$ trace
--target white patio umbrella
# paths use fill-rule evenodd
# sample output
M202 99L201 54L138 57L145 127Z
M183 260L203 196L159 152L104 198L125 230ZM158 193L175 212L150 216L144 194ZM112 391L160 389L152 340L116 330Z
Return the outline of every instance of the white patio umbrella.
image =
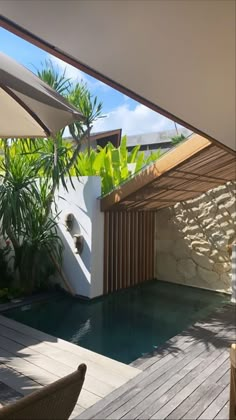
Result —
M74 122L83 119L82 115L59 94L51 88L30 71L9 57L0 52L0 138L39 137L45 137L52 136L61 129Z

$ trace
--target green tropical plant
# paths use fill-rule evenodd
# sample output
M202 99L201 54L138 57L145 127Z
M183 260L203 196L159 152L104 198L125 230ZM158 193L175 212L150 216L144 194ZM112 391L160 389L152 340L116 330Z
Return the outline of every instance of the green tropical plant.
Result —
M76 144L75 148L63 141L63 130L53 138L45 139L23 139L0 142L1 153L0 158L0 217L4 236L10 238L15 254L15 267L25 288L29 292L46 280L55 266L60 265L62 249L62 243L57 234L57 220L50 215L56 190L60 183L67 189L67 179L69 178L73 186L72 176L85 175L100 175L102 179L102 190L104 195L127 179L134 172L129 168L132 163L135 172L159 157L162 152L158 151L146 158L143 152L139 152L139 145L129 153L126 146L126 137L122 139L121 144L118 149L109 143L104 149L100 148L96 151L90 148L90 134L94 121L101 117L102 103L98 101L97 97L93 97L84 83L73 85L64 72L61 74L50 61L38 74L42 79L64 96L83 114L84 120L69 127L72 136ZM88 149L84 152L80 152L81 141L87 141Z
M88 154L90 155L91 148L90 139L91 130L95 121L99 118L101 118L102 108L102 102L98 100L97 96L93 96L87 87L87 85L82 82L81 83L77 83L71 91L68 97L69 102L73 104L80 111L84 118L83 120L75 123L69 126L70 133L75 140L78 145L79 150L82 139L87 142L88 150Z
M66 68L62 73L59 69L50 59L46 59L44 63L42 63L42 68L41 70L37 69L36 68L37 76L60 94L63 96L67 96L70 90L71 86L71 79L66 77Z
M39 199L39 193L36 184L35 173L35 169L31 166L30 161L24 158L16 155L10 159L8 165L2 161L1 168L0 179L2 179L0 186L0 219L2 222L2 231L4 235L7 234L10 238L14 246L16 244L21 234L22 229L28 217L30 217L30 210L32 207L32 203ZM15 230L13 234L12 228Z
M172 144L175 145L179 144L181 142L187 138L182 134L181 135L177 135L172 137L171 140Z
M17 251L15 263L15 267L19 269L21 276L24 280L24 285L28 293L30 293L36 288L40 288L46 284L49 276L55 272L55 266L54 261L61 262L62 258L62 252L63 248L61 240L57 232L57 222L56 218L50 217L46 219L42 208L38 206L35 210L32 217L25 223L25 227L22 233L23 238L24 238L20 247Z
M118 148L109 143L103 148L98 146L97 151L91 150L90 155L87 150L79 152L75 168L74 174L82 176L89 176L96 175L101 177L102 187L102 194L106 194L126 180L134 173L138 172L145 166L158 159L161 155L161 151L159 150L150 154L147 158L143 152L139 152L140 147L139 145L133 148L131 152L128 152L127 147L127 139L124 135Z
M45 60L42 70L37 70L38 77L63 96L80 111L84 118L83 121L79 121L70 125L69 128L70 133L74 140L76 145L72 158L73 163L81 147L83 141L87 142L89 154L90 154L90 134L94 121L101 117L102 107L102 102L98 100L97 96L93 96L89 90L86 83L82 81L79 83L73 84L70 78L67 78L66 73L66 67L62 73L58 70L51 60Z
M48 278L53 269L52 261L61 262L62 243L56 232L56 220L50 216L51 190L52 180L50 184L51 175L45 177L44 172L41 165L39 165L37 156L38 148L35 155L27 151L27 143L23 142L13 142L8 151L10 158L7 165L4 160L1 164L1 170L0 177L2 181L0 185L0 219L2 223L2 232L5 237L9 237L14 248L15 260L15 268L18 272L20 276L21 282L27 292L32 292L32 290Z

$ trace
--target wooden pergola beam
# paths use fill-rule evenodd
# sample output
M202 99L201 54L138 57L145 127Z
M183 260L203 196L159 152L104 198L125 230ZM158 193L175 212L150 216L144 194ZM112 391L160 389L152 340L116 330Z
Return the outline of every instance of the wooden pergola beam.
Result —
M103 198L102 198L100 203L101 207L101 211L105 211L117 204L122 200L141 189L158 178L162 176L172 169L177 167L184 162L186 162L194 156L198 154L205 149L211 146L212 142L199 135L194 135L194 136L169 152L159 159L153 164L149 166L145 169L123 184L115 190Z

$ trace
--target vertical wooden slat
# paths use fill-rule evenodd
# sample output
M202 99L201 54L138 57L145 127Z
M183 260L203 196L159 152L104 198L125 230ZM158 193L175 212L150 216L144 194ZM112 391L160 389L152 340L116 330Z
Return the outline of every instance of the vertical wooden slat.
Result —
M149 264L149 279L151 278L152 272L151 268L152 262L152 215L150 211L149 213L149 234L148 238L149 244L149 256L148 260Z
M109 277L108 281L109 283L108 292L112 292L113 290L113 278L114 274L113 265L113 245L112 247L113 241L114 232L113 229L113 221L114 213L112 212L110 212L109 223L109 263L109 268L110 266L109 273Z
M150 279L149 278L149 236L148 238L149 232L149 212L146 212L146 232L145 236L146 244L146 280Z
M104 294L108 293L108 278L109 262L108 264L109 258L109 252L108 248L109 244L109 212L105 212L104 215L104 273L103 292Z
M144 282L145 280L145 213L146 212L142 211L142 261L141 278L141 282Z
M139 259L138 279L138 283L139 285L142 281L143 260L143 213L141 210L139 213L139 224L138 228L139 232Z
M151 258L152 248L151 244L152 242L151 236L152 228L152 223L151 212L149 212L149 223L148 240L149 247L148 264L148 277L150 280L151 276L151 262L152 256Z
M144 257L143 270L143 281L145 281L147 280L146 269L146 262L147 262L146 258L147 254L146 233L146 213L144 210L143 215L143 247L143 253Z
M116 252L114 258L115 258L116 266L116 290L119 290L119 259L120 255L119 242L119 234L120 236L119 227L119 215L120 215L119 211L117 212L116 213L115 231L115 232Z
M131 266L130 277L130 281L129 286L133 285L134 284L135 270L134 271L135 263L135 255L134 242L135 238L134 234L135 230L135 223L134 212L132 211L130 212L131 234L130 246L131 258Z
M120 289L132 286L154 278L155 250L155 212L149 211L140 211L134 210L129 212L123 211L105 212L104 217L105 224L104 231L104 293L110 293Z
M134 240L133 245L135 258L134 263L134 283L132 284L137 284L138 280L138 263L139 265L138 257L139 243L138 226L139 222L138 213L137 211L134 211L134 217L135 221L134 230Z
M135 214L132 210L131 214L132 232L131 244L132 260L132 268L131 273L130 286L134 284L135 276L135 260L136 262L135 253L135 249L134 245L135 239L135 225L136 223L135 218Z
M141 212L137 212L138 223L137 228L137 267L136 280L136 284L139 284L140 282L140 278L142 262L141 260L142 244L142 237L141 235L142 231L141 226L142 220L141 216L142 216Z
M121 287L125 288L127 287L126 283L127 275L127 241L128 237L127 226L127 212L124 211L123 214L123 222L121 227L122 229L122 284L123 286Z
M155 278L156 274L156 262L157 264L156 257L156 213L154 210L153 215L154 221L153 226L154 224L153 229L154 234L153 237L153 260L154 258L153 267L153 278Z
M146 226L147 216L147 212L144 212L143 223L143 232L144 230L143 239L143 253L144 257L143 270L143 281L146 281L147 279L146 269L147 263L147 252L146 235L147 234L146 230L147 224Z
M146 252L145 259L145 279L148 280L148 218L149 216L147 210L145 213L145 248Z
M152 269L151 277L153 280L154 276L154 236L155 232L154 231L154 212L151 212L152 216L152 236L151 234L152 242L152 260L151 271Z
M135 284L139 284L139 277L140 269L139 265L140 261L139 257L140 239L139 235L140 237L139 222L140 222L139 213L140 212L136 211L136 240L134 246L136 254L136 265L135 269L136 273L135 278Z
M118 290L118 257L117 259L118 253L118 232L119 228L118 224L119 218L118 220L119 214L120 213L116 211L115 213L114 224L114 243L115 249L114 256L115 272L115 290Z
M151 280L152 274L152 230L153 226L152 221L152 215L151 211L149 216L150 218L150 232L149 236L150 248L149 265L150 265L149 270L150 268L150 272L149 275Z
M150 257L149 261L150 265L150 280L152 277L152 251L153 253L152 238L153 223L152 216L152 212L150 212L150 240L149 238L150 242Z
M126 286L127 288L130 283L130 265L131 261L130 260L131 256L130 247L130 237L131 233L130 220L130 212L127 212L127 226L126 230L127 234L127 261L126 265L127 269Z
M123 282L122 275L122 223L123 217L122 210L121 212L117 212L118 218L118 234L117 232L118 243L117 264L118 270L117 279L117 290L121 289L122 287L122 280Z
M115 259L116 253L116 228L115 230L116 224L116 212L113 212L112 219L113 223L112 224L112 239L111 246L113 251L112 258L112 277L111 281L112 285L112 291L116 291L116 257Z
M149 231L148 235L149 249L149 254L148 259L149 269L148 276L150 280L151 278L151 257L152 247L151 245L152 241L151 237L152 227L152 221L151 212L149 212Z

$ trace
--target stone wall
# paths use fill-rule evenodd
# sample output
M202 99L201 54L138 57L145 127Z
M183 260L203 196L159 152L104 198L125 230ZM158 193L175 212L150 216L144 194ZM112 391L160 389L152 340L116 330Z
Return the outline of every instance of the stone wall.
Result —
M155 273L157 279L220 291L231 292L231 257L228 251L228 245L236 240L235 226L236 218L236 183L230 182L225 185L213 189L195 199L180 203L171 208L163 209L157 212L156 219L155 246L156 244Z

